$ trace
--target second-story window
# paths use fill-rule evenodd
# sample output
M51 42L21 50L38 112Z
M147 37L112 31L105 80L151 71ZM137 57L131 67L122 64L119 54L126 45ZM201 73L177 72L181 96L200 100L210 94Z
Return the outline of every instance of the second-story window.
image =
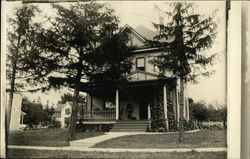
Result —
M145 71L145 58L143 57L138 57L140 58L136 58L136 69L138 69L144 71Z
M69 109L65 109L65 114L68 115L70 114L70 109L68 108Z

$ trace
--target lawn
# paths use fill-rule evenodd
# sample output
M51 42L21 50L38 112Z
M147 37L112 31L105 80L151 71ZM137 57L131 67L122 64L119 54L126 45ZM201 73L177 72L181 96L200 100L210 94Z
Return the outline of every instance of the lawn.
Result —
M56 129L47 129L33 130L14 132L12 132L8 138L8 145L19 145L38 146L56 146L54 147L61 146L69 146L69 142L67 142L67 138L68 130L64 129L58 129L60 128ZM103 132L93 132L89 131L91 132L77 132L76 135L76 139L81 139L95 136L102 135L105 133Z
M226 147L226 134L225 130L209 130L205 129L198 132L190 133L185 134L184 137L185 138L183 143L178 143L178 134L152 134L134 135L124 136L108 140L98 143L92 147L99 148L187 148L208 147Z
M165 153L158 153L126 152L113 152L115 153L109 152L91 152L69 151L60 151L38 150L25 150L9 149L7 152L7 157L10 158L78 158L89 159L98 158L119 159L123 159L121 158L128 159L178 159L226 159L226 152L206 152L202 153L194 152L185 152L179 153L181 152Z

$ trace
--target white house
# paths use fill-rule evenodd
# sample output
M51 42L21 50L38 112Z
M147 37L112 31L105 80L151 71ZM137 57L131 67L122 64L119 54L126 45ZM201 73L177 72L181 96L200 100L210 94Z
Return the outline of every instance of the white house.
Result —
M57 104L57 106L55 110L55 112L52 116L53 120L56 120L60 122L61 124L61 128L68 128L69 124L72 111L72 108L73 102L67 102L64 104ZM78 117L79 117L83 106L82 102L81 105L79 102L78 106L79 105Z
M88 85L84 85L79 89L87 94L86 103L87 111L84 111L83 116L84 123L90 122L101 123L110 123L112 120L115 125L119 122L129 121L132 120L131 125L142 120L150 122L152 121L152 116L158 116L153 113L153 106L158 105L157 110L161 109L165 113L157 115L165 118L167 130L169 123L178 125L180 118L180 80L171 78L168 74L165 75L166 79L163 80L158 78L158 68L149 62L159 55L165 53L162 49L150 46L146 39L150 39L154 33L151 31L142 27L135 29L127 25L123 28L130 31L131 35L131 44L137 48L133 52L133 67L127 83L123 83L118 86L111 85L93 84L89 81ZM185 88L184 97L184 118L189 121L189 113L188 94ZM114 107L112 108L107 107L111 102Z

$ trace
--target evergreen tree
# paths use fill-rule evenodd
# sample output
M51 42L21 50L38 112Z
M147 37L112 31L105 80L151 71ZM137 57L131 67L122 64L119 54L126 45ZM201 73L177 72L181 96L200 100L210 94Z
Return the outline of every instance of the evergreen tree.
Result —
M150 41L151 45L154 46L160 47L164 49L164 53L162 54L152 61L152 63L158 66L160 72L159 75L160 77L165 78L166 72L170 73L173 78L180 79L180 111L179 134L179 142L182 142L184 138L184 128L183 123L184 119L183 115L184 111L184 94L183 96L184 88L184 84L189 81L196 82L197 77L200 75L204 75L206 76L211 75L212 72L208 71L205 71L199 68L206 68L207 65L212 64L213 59L215 58L215 54L211 55L207 54L204 54L203 50L211 47L216 34L216 25L213 20L213 16L203 17L199 14L193 13L193 6L191 3L183 2L178 2L176 3L171 3L173 10L170 12L165 12L169 19L169 22L166 24L155 24L154 22L154 27L159 31L159 35L154 37L154 41Z
M73 102L74 101L74 97L73 94L68 93L64 93L60 98L61 98L60 102L59 100L58 103L63 104L64 104L69 101ZM79 103L84 103L85 101L85 96L81 95L79 95L77 101Z
M27 67L25 62L31 52L36 51L33 44L36 30L41 26L37 23L33 23L33 19L39 11L37 7L30 5L23 5L16 8L15 12L13 17L8 18L8 23L10 27L8 30L8 36L7 67L7 79L9 80L10 86L8 89L9 93L8 111L7 126L10 122L11 112L12 108L13 98L14 92L16 92L20 89L25 87L24 81L32 76L32 71ZM8 125L6 129L8 130Z
M32 69L42 73L34 80L39 81L45 81L49 84L48 88L59 88L63 86L75 88L73 96L74 101L70 123L69 139L73 139L75 132L78 108L78 103L80 88L85 85L84 80L97 82L101 74L110 75L108 80L117 79L121 79L129 70L126 68L130 68L129 63L122 57L127 57L129 50L126 45L127 39L127 34L121 32L118 26L119 20L114 14L114 10L110 8L107 4L101 4L93 2L88 3L78 3L67 8L53 4L52 6L57 12L56 17L48 19L51 25L50 27L42 29L38 35L36 46L40 48L41 53L32 55L31 59L36 59L35 63L30 65ZM117 45L111 57L109 54L110 48L105 46L111 46L112 43L109 41L116 42ZM110 62L101 62L99 57L106 57L106 54ZM113 72L117 73L112 75Z

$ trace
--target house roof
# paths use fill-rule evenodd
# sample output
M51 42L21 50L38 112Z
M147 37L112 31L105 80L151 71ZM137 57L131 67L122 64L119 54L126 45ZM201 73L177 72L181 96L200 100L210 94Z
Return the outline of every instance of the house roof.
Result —
M67 105L65 104L57 104L57 107L55 108L55 112L59 112Z
M153 40L153 37L157 35L157 32L147 28L145 26L141 25L135 28L135 29L130 26L127 24L123 27L122 31L126 29L129 29L130 31L136 38L138 40L142 43L141 45L137 45L136 48L137 49L132 52L137 53L146 52L150 51L150 52L159 50L160 49L156 47L152 47L148 42L148 40Z
M126 29L129 29L133 34L137 36L137 38L146 44L147 44L146 39L134 29L130 26L127 24L123 27L122 31Z
M157 34L157 31L154 31L142 25L140 25L135 28L133 29L138 33L143 37L145 38L143 39L153 40L154 36L158 35Z
M55 110L55 112L59 112L63 110L62 109L66 106L67 106L67 103L71 105L72 107L73 103L72 101L69 101L64 104L57 104L57 106ZM78 107L79 106L85 105L82 103L78 103Z

